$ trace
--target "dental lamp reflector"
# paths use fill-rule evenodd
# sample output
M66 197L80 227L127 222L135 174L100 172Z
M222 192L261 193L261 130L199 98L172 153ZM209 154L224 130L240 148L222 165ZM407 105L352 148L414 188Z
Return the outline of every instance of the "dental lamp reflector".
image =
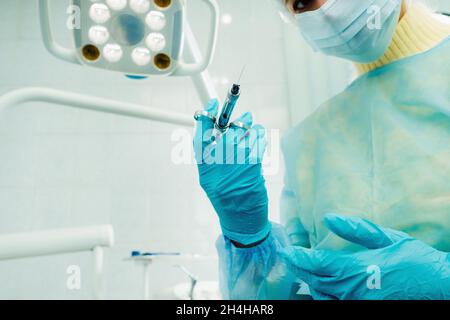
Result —
M184 41L184 30L186 22L186 4L188 0L72 0L72 5L78 9L80 18L80 27L72 30L75 47L73 51L59 46L53 38L49 21L48 0L40 0L41 25L44 42L48 50L57 57L68 61L92 67L120 72L125 74L142 76L155 75L193 75L204 71L211 62L216 42L218 25L218 10L216 0L200 0L207 4L211 12L209 35L207 52L203 60L192 63L185 63L182 58Z

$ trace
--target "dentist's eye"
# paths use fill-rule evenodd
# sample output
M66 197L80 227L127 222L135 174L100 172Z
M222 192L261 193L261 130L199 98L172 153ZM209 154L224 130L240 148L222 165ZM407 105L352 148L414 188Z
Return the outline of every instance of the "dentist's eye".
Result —
M293 5L293 8L294 12L298 10L304 9L305 6L301 0L296 0Z
M296 0L293 2L293 6L292 9L294 13L300 13L304 11L307 7L311 5L314 0Z

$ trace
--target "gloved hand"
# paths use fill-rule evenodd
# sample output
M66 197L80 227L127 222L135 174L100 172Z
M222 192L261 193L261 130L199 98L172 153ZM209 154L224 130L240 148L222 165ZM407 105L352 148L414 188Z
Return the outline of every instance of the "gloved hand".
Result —
M337 235L347 240L368 248L360 252L348 253L341 251L305 249L297 247L289 247L282 252L283 257L299 278L305 281L310 287L314 299L409 299L413 300L424 299L450 299L450 258L448 253L439 251L404 233L380 227L367 220L330 214L325 217L325 223L330 230ZM376 277L377 270L381 272L378 284Z
M262 160L266 145L264 128L259 125L255 125L248 131L240 128L232 127L223 135L216 138L213 134L214 125L212 121L206 118L201 118L197 123L197 128L194 140L194 146L200 179L200 183L213 205L219 217L223 235L240 244L247 245L255 243L264 239L270 231L271 226L268 220L268 198L262 171ZM217 100L211 100L206 107L206 111L217 117L219 104ZM245 113L238 120L252 127L252 117L250 113Z

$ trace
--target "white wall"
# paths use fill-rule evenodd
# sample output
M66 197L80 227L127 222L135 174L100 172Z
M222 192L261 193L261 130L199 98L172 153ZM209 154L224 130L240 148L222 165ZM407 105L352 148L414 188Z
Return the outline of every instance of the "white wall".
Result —
M217 221L210 205L198 186L195 166L176 166L171 161L171 134L176 127L158 123L71 109L39 103L34 103L0 111L0 233L111 223L116 231L116 246L107 252L106 275L107 298L140 298L142 273L136 266L121 260L133 249L178 251L215 255L214 242L219 232ZM71 65L53 58L44 48L40 40L36 0L1 0L0 8L0 93L26 86L43 86L147 105L191 114L201 106L188 78L153 79L142 81L127 80L123 75ZM233 16L232 25L222 25L217 55L210 70L217 83L219 92L224 94L229 85L238 75L243 63L249 63L242 82L244 91L238 112L254 111L257 121L269 128L285 129L289 123L287 79L284 60L282 23L265 0L219 0L223 12ZM92 259L89 253L0 262L0 299L37 298L88 299L92 297L91 282ZM180 271L163 264L153 266L152 293L186 279ZM55 23L59 39L70 44L68 32L64 29L67 0L53 0ZM217 276L216 261L186 264L202 280L215 280ZM268 178L272 217L278 217L278 198L281 187L282 171L281 167L279 175ZM78 264L82 269L82 290L72 291L66 289L66 267ZM194 18L194 30L201 30L203 11L196 3L190 13Z

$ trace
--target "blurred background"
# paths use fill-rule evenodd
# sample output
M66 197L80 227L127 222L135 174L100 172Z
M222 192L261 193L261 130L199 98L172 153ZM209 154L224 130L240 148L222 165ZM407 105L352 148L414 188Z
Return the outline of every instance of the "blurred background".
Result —
M0 234L103 224L112 224L115 231L115 247L106 250L105 281L107 299L142 299L143 269L124 259L132 250L165 251L198 254L208 258L197 261L178 261L202 281L218 281L217 262L214 244L219 234L218 222L211 206L199 186L195 165L176 165L170 160L174 143L170 138L177 126L40 103L29 103L0 111ZM252 111L257 122L269 129L278 129L281 133L307 116L325 100L345 88L354 75L352 66L342 61L323 57L308 49L296 30L282 22L269 0L219 0L221 15L219 42L214 60L209 70L218 91L222 99L246 63L247 67L241 82L243 91L237 112ZM0 8L0 95L17 88L33 86L48 87L191 114L202 106L190 79L185 77L153 78L139 81L127 79L124 75L65 63L51 56L43 46L39 29L37 1L25 0L1 0ZM92 299L92 255L88 252L47 257L0 261L0 299ZM186 274L168 263L159 263L151 266L150 289L152 297L158 298L165 289L187 280ZM199 0L188 0L188 17L201 48L206 36L207 12ZM71 45L71 36L65 25L68 0L52 0L52 20L60 42ZM278 222L278 200L283 182L283 169L281 155L278 171L267 176L271 219ZM83 276L80 290L67 290L67 268L70 264L80 266Z

